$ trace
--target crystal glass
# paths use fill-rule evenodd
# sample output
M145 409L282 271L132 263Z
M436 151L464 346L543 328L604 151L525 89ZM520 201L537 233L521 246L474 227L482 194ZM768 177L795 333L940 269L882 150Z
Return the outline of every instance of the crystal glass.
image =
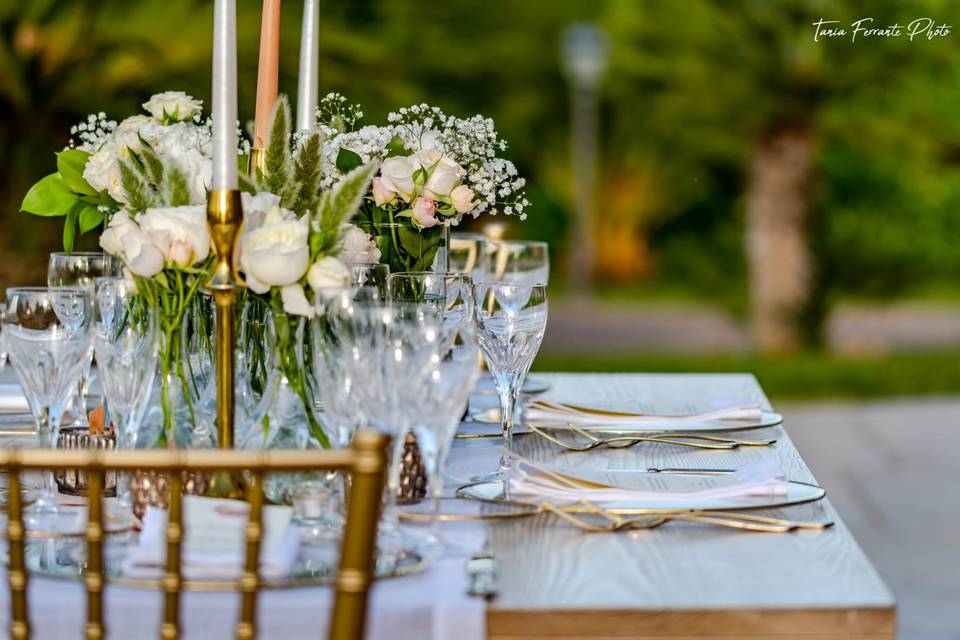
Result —
M347 268L350 272L351 278L350 284L362 298L372 301L386 301L388 297L388 279L390 272L390 268L387 264L373 263L346 263Z
M548 243L533 241L513 241L501 240L488 242L484 267L484 277L491 281L530 285L539 284L548 285L550 268Z
M430 555L436 557L447 555L453 550L442 538L438 517L439 503L444 491L443 470L452 441L479 372L476 365L478 357L477 329L473 293L473 281L469 275L460 273L403 273L391 275L390 281L391 297L396 304L424 303L437 311L439 318L437 340L426 343L425 349L432 349L430 358L425 360L419 387L410 394L414 401L410 403L410 420L417 438L428 475L431 521L424 549Z
M410 271L447 271L449 227L442 224L427 228L418 228L409 217L396 216L392 219L362 220L355 219L354 223L371 237L381 252L381 262L388 265L391 273Z
M427 363L435 357L440 319L434 308L417 304L377 305L353 301L336 308L338 330L346 352L345 363L351 380L356 381L350 389L350 396L365 426L375 428L393 437L384 507L378 538L378 571L388 571L410 546L400 530L395 500L398 486L404 436L413 426L412 417L422 410L423 395L420 391L423 379L428 373Z
M3 330L12 365L35 418L37 432L41 447L55 448L64 410L90 357L93 339L93 294L89 290L73 288L9 288L6 293L7 302L3 320ZM41 495L28 510L35 518L58 514L52 472L44 472Z
M126 282L123 277L97 278L94 349L109 414L116 428L117 446L121 449L135 449L157 370L159 347L159 323L156 309L148 306ZM118 498L124 506L130 502L128 474L118 474Z
M449 272L470 274L476 282L484 281L488 279L486 275L486 264L488 249L488 240L481 234L462 232L453 232L450 239L449 254Z
M118 259L111 255L99 252L56 252L50 254L48 263L47 286L52 287L75 287L94 292L96 279L102 277L121 276L122 265ZM74 403L75 426L89 428L89 423L86 408L86 400L90 371L90 363L88 362L80 379Z
M475 288L478 327L480 347L488 369L494 378L500 403L501 425L505 444L509 448L512 441L513 421L517 400L525 378L539 349L545 330L548 310L546 287L542 284L514 284L502 283L479 283Z

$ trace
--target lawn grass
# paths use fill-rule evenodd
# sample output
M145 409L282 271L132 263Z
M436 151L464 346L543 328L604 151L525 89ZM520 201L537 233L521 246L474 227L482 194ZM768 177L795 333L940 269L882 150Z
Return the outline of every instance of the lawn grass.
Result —
M787 356L705 356L634 354L565 355L558 353L545 353L538 357L534 366L535 371L609 372L749 372L755 375L769 397L776 400L832 398L866 398L909 395L960 393L960 349L951 351L898 353L880 356L848 357L816 352Z

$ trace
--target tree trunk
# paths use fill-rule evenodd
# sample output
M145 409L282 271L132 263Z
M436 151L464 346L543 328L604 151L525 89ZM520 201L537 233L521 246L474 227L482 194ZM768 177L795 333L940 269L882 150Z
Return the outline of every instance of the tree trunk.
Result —
M809 307L813 281L812 258L808 239L812 178L813 134L808 128L780 130L760 141L754 149L750 170L746 208L746 246L750 285L750 314L752 338L756 347L763 352L789 351L802 346L808 334L804 326L804 318Z

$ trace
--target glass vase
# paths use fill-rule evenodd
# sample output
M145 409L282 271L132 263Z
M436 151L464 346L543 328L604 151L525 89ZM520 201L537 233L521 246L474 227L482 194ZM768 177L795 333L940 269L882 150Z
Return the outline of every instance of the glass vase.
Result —
M379 220L375 218L368 218L355 223L363 230L371 236L381 253L381 263L389 265L390 273L435 271L445 273L448 269L450 228L442 223L430 228L417 228L410 218L395 218L391 220Z
M268 347L270 354L266 359L269 369L261 398L248 419L241 423L237 439L237 447L245 449L288 449L329 448L331 438L317 410L312 387L309 383L304 363L304 344L307 319L282 313L268 312ZM292 503L294 489L300 482L322 480L326 474L304 473L270 474L265 481L265 494L271 502L288 504Z

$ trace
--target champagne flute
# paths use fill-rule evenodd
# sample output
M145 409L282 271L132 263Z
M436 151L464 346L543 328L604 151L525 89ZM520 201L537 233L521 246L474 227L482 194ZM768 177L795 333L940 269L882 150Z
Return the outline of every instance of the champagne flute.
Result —
M367 300L385 302L388 297L388 280L390 273L389 265L378 263L346 263L347 268L350 272L351 280L350 285L355 288L358 295Z
M95 287L96 279L100 277L120 275L122 266L119 260L113 256L99 252L56 252L50 254L48 264L47 283L48 287L74 287L86 290L93 294ZM86 398L90 373L90 361L93 355L92 351L79 381L74 400L75 426L89 429L89 422L86 409Z
M546 287L542 284L489 283L476 284L475 291L480 348L488 369L494 378L500 405L501 428L505 445L509 449L512 443L515 411L520 391L542 341L547 321L548 311ZM505 479L508 461L504 459L494 477Z
M546 242L534 241L498 240L488 242L484 266L485 276L492 281L528 285L539 284L548 285L550 271L549 254L549 247Z
M455 433L479 371L476 364L479 357L472 277L461 273L426 273L396 273L390 277L391 296L396 303L429 303L440 312L439 332L434 355L426 360L421 385L412 396L418 401L411 413L411 419L428 475L428 487L430 491L430 528L423 547L429 556L442 557L455 551L442 537L439 519L439 502L443 494L443 469Z
M117 444L120 449L135 449L141 425L146 410L157 368L159 348L159 329L157 312L136 295L122 277L97 278L96 291L96 321L94 335L94 348L103 385L103 392L110 409L110 414L117 431ZM130 506L129 481L127 474L118 474L117 496L122 506Z
M35 419L38 437L42 447L55 448L64 410L90 357L92 347L93 295L89 290L73 288L24 287L7 289L7 301L3 322L3 331L14 370ZM28 524L36 525L45 517L58 515L52 471L43 473L43 487L38 498L28 509Z

